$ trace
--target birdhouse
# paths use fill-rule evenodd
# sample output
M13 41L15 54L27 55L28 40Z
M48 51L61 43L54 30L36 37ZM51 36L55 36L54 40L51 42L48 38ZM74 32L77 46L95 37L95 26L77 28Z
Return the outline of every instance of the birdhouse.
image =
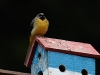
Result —
M95 66L96 62L95 64L95 58L100 58L100 54L91 46L91 44L84 43L71 41L62 40L58 39L42 37L37 36L35 39L35 40L32 47L28 53L25 63L26 67L30 67L31 69L31 74L36 75L95 75L96 68Z

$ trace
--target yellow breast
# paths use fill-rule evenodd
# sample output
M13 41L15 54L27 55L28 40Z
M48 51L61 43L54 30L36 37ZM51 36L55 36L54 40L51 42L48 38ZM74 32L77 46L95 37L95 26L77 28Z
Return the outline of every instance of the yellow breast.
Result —
M38 18L35 22L35 26L34 26L36 33L34 34L39 35L43 35L47 32L49 24L48 20L46 19L43 21L39 19Z

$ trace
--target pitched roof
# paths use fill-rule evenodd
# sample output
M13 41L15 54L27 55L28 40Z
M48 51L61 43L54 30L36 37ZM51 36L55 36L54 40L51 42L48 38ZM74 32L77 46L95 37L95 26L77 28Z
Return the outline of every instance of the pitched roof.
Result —
M71 41L64 40L51 38L37 36L35 39L35 41L33 45L33 46L28 53L25 64L27 67L31 67L30 66L32 62L32 58L34 57L34 53L37 45L38 43L46 50L52 51L65 53L77 55L83 56L96 58L100 58L100 54L91 46L91 44L84 43Z

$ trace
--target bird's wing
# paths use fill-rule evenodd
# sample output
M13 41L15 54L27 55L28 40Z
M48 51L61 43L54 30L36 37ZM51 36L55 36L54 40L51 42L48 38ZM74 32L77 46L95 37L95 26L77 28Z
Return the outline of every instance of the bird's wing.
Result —
M33 19L30 25L28 32L28 37L30 37L31 32L34 26L34 19Z
M35 17L31 22L30 26L32 26L33 28L35 19Z

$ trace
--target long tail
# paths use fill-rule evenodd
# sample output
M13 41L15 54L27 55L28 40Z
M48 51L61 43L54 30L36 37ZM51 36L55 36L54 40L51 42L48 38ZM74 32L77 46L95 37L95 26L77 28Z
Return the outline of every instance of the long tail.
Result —
M32 45L34 41L35 37L36 36L30 35L30 40L29 38L30 42L30 45Z
M36 38L31 35L29 41L30 39L29 45L26 56L24 64L25 65L27 66L27 62L29 58L29 56L32 51L32 46L35 41L34 39Z

